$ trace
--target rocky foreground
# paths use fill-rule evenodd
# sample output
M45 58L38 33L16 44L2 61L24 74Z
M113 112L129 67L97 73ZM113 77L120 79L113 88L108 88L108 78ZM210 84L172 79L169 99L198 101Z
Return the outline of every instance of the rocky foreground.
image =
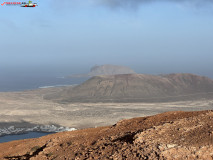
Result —
M0 144L0 159L18 160L37 159L35 160L60 159L102 159L127 159L131 160L142 159L177 159L181 160L186 159L190 160L194 159L213 160L213 111L187 112L180 112L169 112L152 116L119 121L118 123L112 126L93 128L69 132L58 133L35 139L16 141Z

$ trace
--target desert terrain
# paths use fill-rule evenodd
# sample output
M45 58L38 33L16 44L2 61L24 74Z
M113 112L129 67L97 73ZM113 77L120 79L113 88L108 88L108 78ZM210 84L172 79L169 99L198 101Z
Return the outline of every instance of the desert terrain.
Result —
M120 120L129 118L146 116L169 111L187 111L208 110L213 108L213 100L209 99L202 99L190 101L183 101L163 103L64 103L58 103L51 100L47 100L43 98L46 94L51 93L57 92L63 88L58 88L41 89L29 91L17 92L8 92L0 93L0 126L3 127L2 125L11 125L12 122L14 126L16 122L21 128L23 122L23 127L26 126L26 123L33 124L56 124L56 125L80 129L84 128L111 125L115 123Z
M33 159L39 160L58 159L121 159L181 159L205 159L213 160L213 137L212 123L213 116L212 112L213 106L213 81L206 77L202 77L190 74L176 74L155 76L134 74L125 74L127 75L99 76L94 77L81 84L76 86L47 88L17 92L4 92L0 93L0 134L23 133L21 128L27 128L23 131L32 131L32 128L36 128L36 131L41 131L42 125L47 125L42 128L54 129L57 125L56 131L69 131L46 136L36 139L23 140L0 144L0 159L18 160L22 159L26 160ZM71 131L74 127L78 131ZM192 112L183 112L185 111L194 111Z

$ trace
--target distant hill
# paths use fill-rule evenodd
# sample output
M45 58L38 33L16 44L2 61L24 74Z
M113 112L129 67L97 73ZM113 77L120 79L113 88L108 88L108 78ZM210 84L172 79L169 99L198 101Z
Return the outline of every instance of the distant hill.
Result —
M46 99L50 99L55 100L62 103L67 102L154 102L184 100L188 100L200 98L213 98L213 80L206 77L203 77L191 74L177 74L161 75L157 76L153 75L133 74L124 74L122 75L109 75L97 76L93 77L82 84L74 87L67 88L60 92L53 94L44 96Z
M89 77L101 75L109 75L126 74L133 74L137 73L135 72L131 69L127 67L123 66L111 65L108 64L106 65L95 66L91 68L89 73L87 74L77 74L69 76L70 77L74 78L77 77L77 78L80 77Z
M127 67L123 66L109 65L102 65L100 66L96 66L92 67L89 74L87 74L91 76L104 75L110 75L125 74L134 74L135 72L131 69Z

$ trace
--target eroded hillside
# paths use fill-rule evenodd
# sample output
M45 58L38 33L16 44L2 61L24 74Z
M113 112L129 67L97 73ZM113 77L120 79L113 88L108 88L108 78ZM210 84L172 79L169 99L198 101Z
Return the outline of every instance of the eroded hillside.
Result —
M34 139L10 142L11 143L0 144L0 155L1 159L12 159L10 160L27 159L43 160L52 159L101 159L135 159L180 159L178 160L187 159L189 160L194 159L198 159L209 160L213 159L213 111L201 111L199 112L169 112L152 116L119 121L118 123L112 126L87 129L69 132L65 132Z
M67 88L60 92L52 94L46 95L44 98L57 101L61 103L72 102L167 102L183 100L195 100L205 98L213 98L213 80L206 77L199 76L191 74L177 74L161 75L157 76L153 75L133 74L125 74L121 75L113 75L97 76L92 78L88 80L82 84L71 88Z

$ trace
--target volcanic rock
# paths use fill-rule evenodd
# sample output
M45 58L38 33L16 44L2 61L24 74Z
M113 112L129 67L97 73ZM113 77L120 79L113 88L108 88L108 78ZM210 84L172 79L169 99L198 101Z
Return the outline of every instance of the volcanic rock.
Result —
M88 159L111 159L124 160L122 159L139 160L149 159L170 160L174 159L177 160L213 160L213 111L185 112L178 111L180 112L169 112L152 116L123 120L112 126L87 129L69 132L64 132L46 136L36 139L22 140L5 143L0 144L0 159L5 159L16 160L21 159L44 160L53 159L58 160L67 159L74 160L81 159L79 160Z

